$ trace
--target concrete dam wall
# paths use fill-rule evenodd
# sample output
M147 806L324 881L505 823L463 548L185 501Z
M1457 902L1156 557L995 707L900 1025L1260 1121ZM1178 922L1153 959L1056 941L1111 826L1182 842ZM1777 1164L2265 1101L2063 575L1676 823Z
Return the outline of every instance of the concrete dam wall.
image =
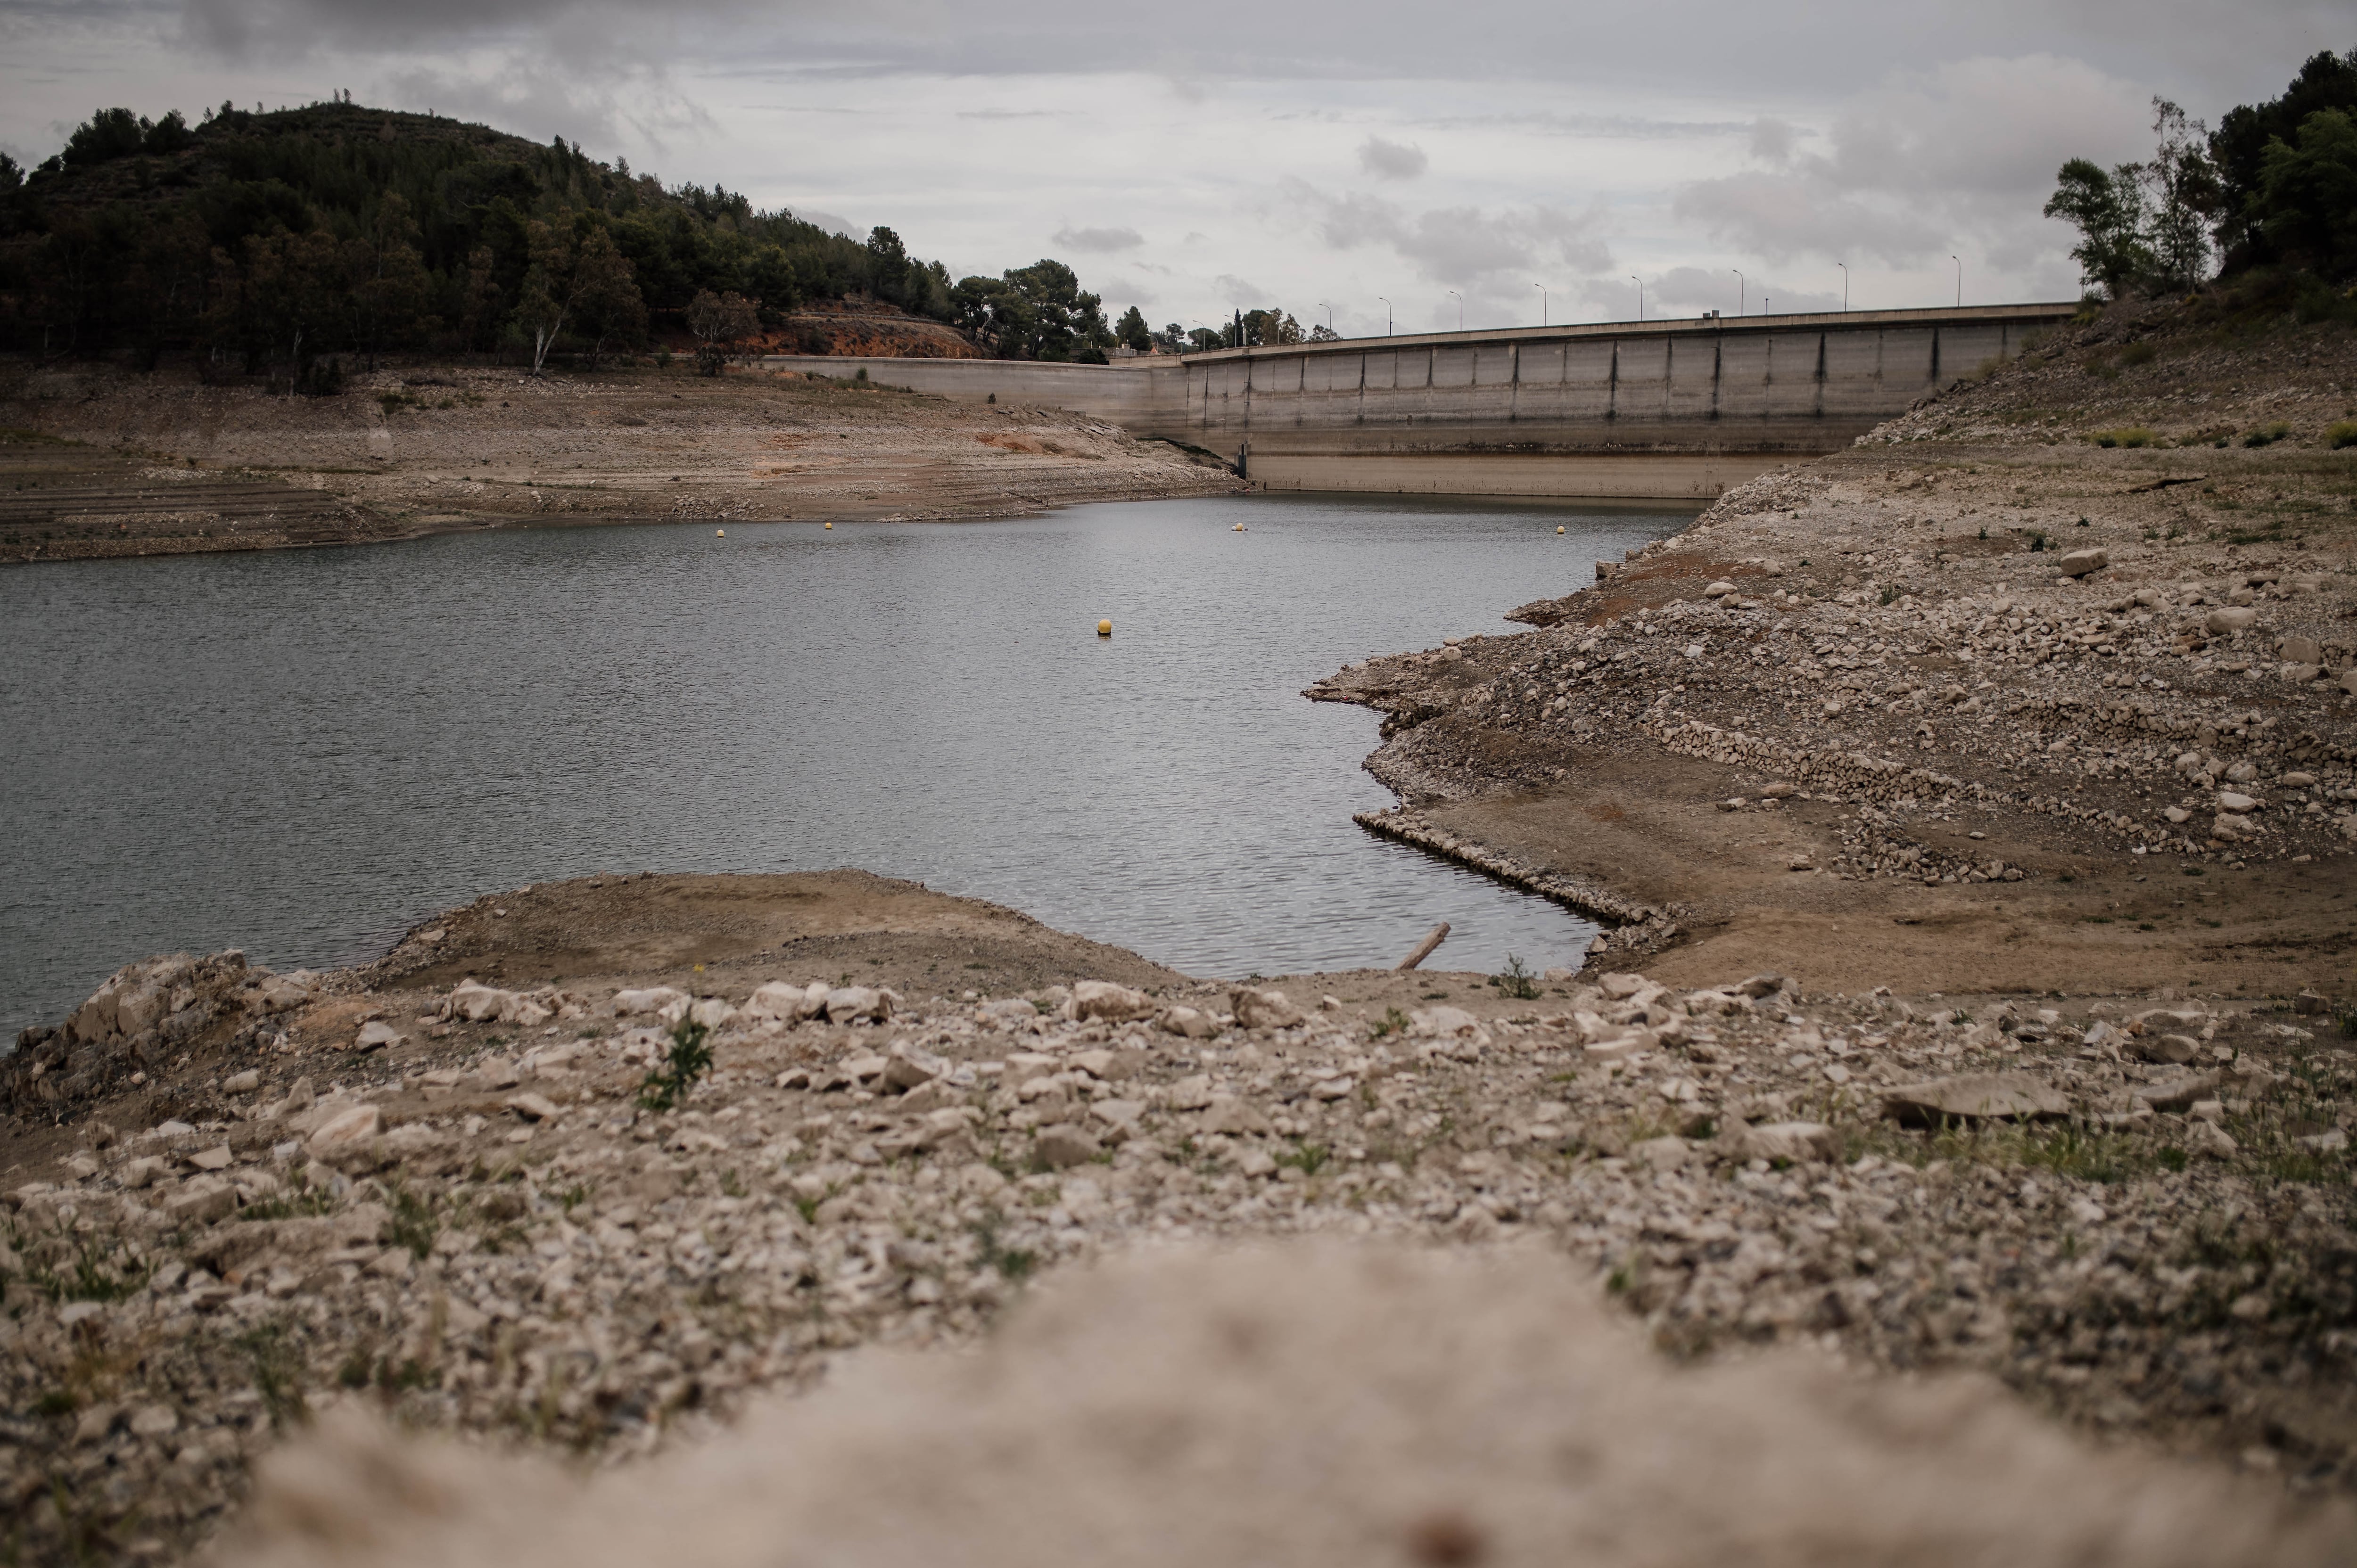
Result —
M1041 404L1092 413L1135 434L1214 450L1269 489L1575 497L1705 499L1780 463L1835 450L1934 391L2019 351L2026 338L2070 318L2073 304L1589 325L1388 338L1133 359L1104 367L1012 361L768 357L767 367L842 377L862 369L877 383L966 401Z

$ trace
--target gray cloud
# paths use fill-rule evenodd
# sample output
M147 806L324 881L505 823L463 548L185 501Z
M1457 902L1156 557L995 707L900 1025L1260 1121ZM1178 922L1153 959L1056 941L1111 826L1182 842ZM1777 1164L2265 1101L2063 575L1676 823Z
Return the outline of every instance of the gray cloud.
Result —
M1138 248L1145 243L1143 236L1135 230L1125 227L1090 227L1075 229L1069 226L1058 229L1053 235L1054 243L1069 251L1089 253L1116 252Z
M1509 272L1522 274L1555 263L1582 272L1610 264L1610 252L1596 232L1598 219L1548 204L1491 211L1467 206L1412 211L1389 200L1358 192L1330 197L1300 180L1288 178L1279 187L1286 209L1305 214L1318 235L1336 249L1383 246L1412 264L1424 279L1446 285L1486 285L1494 274Z
M1361 167L1381 177L1392 179L1411 179L1425 174L1430 159L1420 145L1392 142L1378 135L1370 135L1358 148L1357 156Z

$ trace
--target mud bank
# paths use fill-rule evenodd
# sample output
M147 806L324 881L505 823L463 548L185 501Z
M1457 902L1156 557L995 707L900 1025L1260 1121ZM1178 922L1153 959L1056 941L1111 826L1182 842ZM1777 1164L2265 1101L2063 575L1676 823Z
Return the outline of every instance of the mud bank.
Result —
M944 521L1017 516L1079 502L1216 493L1241 487L1224 467L1159 442L1137 443L1112 426L1064 411L962 406L865 385L853 363L834 381L736 371L717 379L655 369L532 378L511 371L425 368L356 376L334 397L276 397L251 388L209 387L167 372L142 378L102 367L38 370L20 364L0 369L0 563L371 542L473 528L744 520Z

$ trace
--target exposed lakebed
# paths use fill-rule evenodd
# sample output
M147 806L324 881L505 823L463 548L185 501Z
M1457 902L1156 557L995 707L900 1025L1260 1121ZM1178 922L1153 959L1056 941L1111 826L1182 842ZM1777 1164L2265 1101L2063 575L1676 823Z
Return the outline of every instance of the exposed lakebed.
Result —
M1593 929L1565 910L1364 832L1350 815L1391 799L1358 765L1376 741L1373 713L1304 700L1299 690L1348 660L1508 627L1502 608L1578 585L1592 562L1680 527L1684 513L1313 496L1092 505L1017 521L963 524L730 524L495 532L370 548L56 564L0 575L0 608L16 652L0 673L0 719L12 752L0 790L10 838L0 904L0 1023L52 1022L118 963L150 951L238 947L276 967L363 959L420 916L483 891L598 870L760 871L855 865L993 900L1198 974L1239 975L1393 963L1437 919L1457 928L1437 966L1494 969L1512 951L1537 968L1571 961Z

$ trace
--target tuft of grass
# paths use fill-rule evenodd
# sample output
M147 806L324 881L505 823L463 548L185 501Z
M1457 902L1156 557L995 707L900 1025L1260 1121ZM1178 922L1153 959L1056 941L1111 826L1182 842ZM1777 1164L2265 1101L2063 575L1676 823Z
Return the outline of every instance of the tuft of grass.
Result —
M1885 607L1894 604L1902 595L1902 590L1897 584L1887 585L1881 589L1878 602Z
M2255 428L2244 434L2242 443L2244 446L2251 448L2263 447L2289 437L2292 429L2287 423L2277 421Z
M1371 1038L1380 1038L1404 1033L1409 1025L1408 1016L1395 1006L1387 1006L1383 1018L1371 1027Z
M1331 1151L1326 1145L1301 1142L1291 1151L1275 1156L1275 1164L1280 1167L1292 1166L1300 1169L1306 1176L1314 1176L1331 1158Z
M245 1354L253 1368L255 1390L261 1396L274 1430L282 1430L289 1421L307 1424L310 1413L302 1384L303 1363L299 1349L290 1341L282 1323L264 1323L237 1336L231 1343Z
M2048 548L2049 537L2043 530L2028 530L2027 534L2029 551L2033 553L2042 553Z
M325 1187L313 1187L301 1183L298 1175L297 1185L269 1199L246 1206L236 1212L235 1219L241 1221L270 1220L322 1216L335 1212L339 1204L332 1191Z
M671 1033L672 1044L663 1065L645 1077L638 1102L650 1111L667 1112L676 1108L688 1095L697 1079L710 1073L714 1060L707 1026L684 1016Z
M993 1209L970 1228L976 1240L982 1265L995 1269L1005 1278L1020 1283L1036 1271L1039 1259L1030 1250L1006 1247L1001 1240L999 1232L1005 1218Z
M2147 427L2122 427L2093 432L2088 439L2100 447L2142 448L2161 444L2158 434Z
M1536 977L1518 956L1509 952L1505 969L1500 973L1490 978L1489 983L1509 998L1523 1000L1535 1000L1542 994Z
M2357 421L2341 421L2328 426L2323 434L2326 444L2330 449L2338 450L2357 445Z
M396 1181L385 1187L393 1217L387 1231L394 1244L406 1247L417 1259L424 1260L430 1252L438 1234L440 1221L432 1197L415 1193Z
M49 1231L27 1240L12 1223L5 1227L5 1240L20 1256L19 1269L23 1283L55 1303L76 1301L111 1302L128 1298L145 1286L154 1268L119 1232L110 1230L79 1233L62 1220Z

